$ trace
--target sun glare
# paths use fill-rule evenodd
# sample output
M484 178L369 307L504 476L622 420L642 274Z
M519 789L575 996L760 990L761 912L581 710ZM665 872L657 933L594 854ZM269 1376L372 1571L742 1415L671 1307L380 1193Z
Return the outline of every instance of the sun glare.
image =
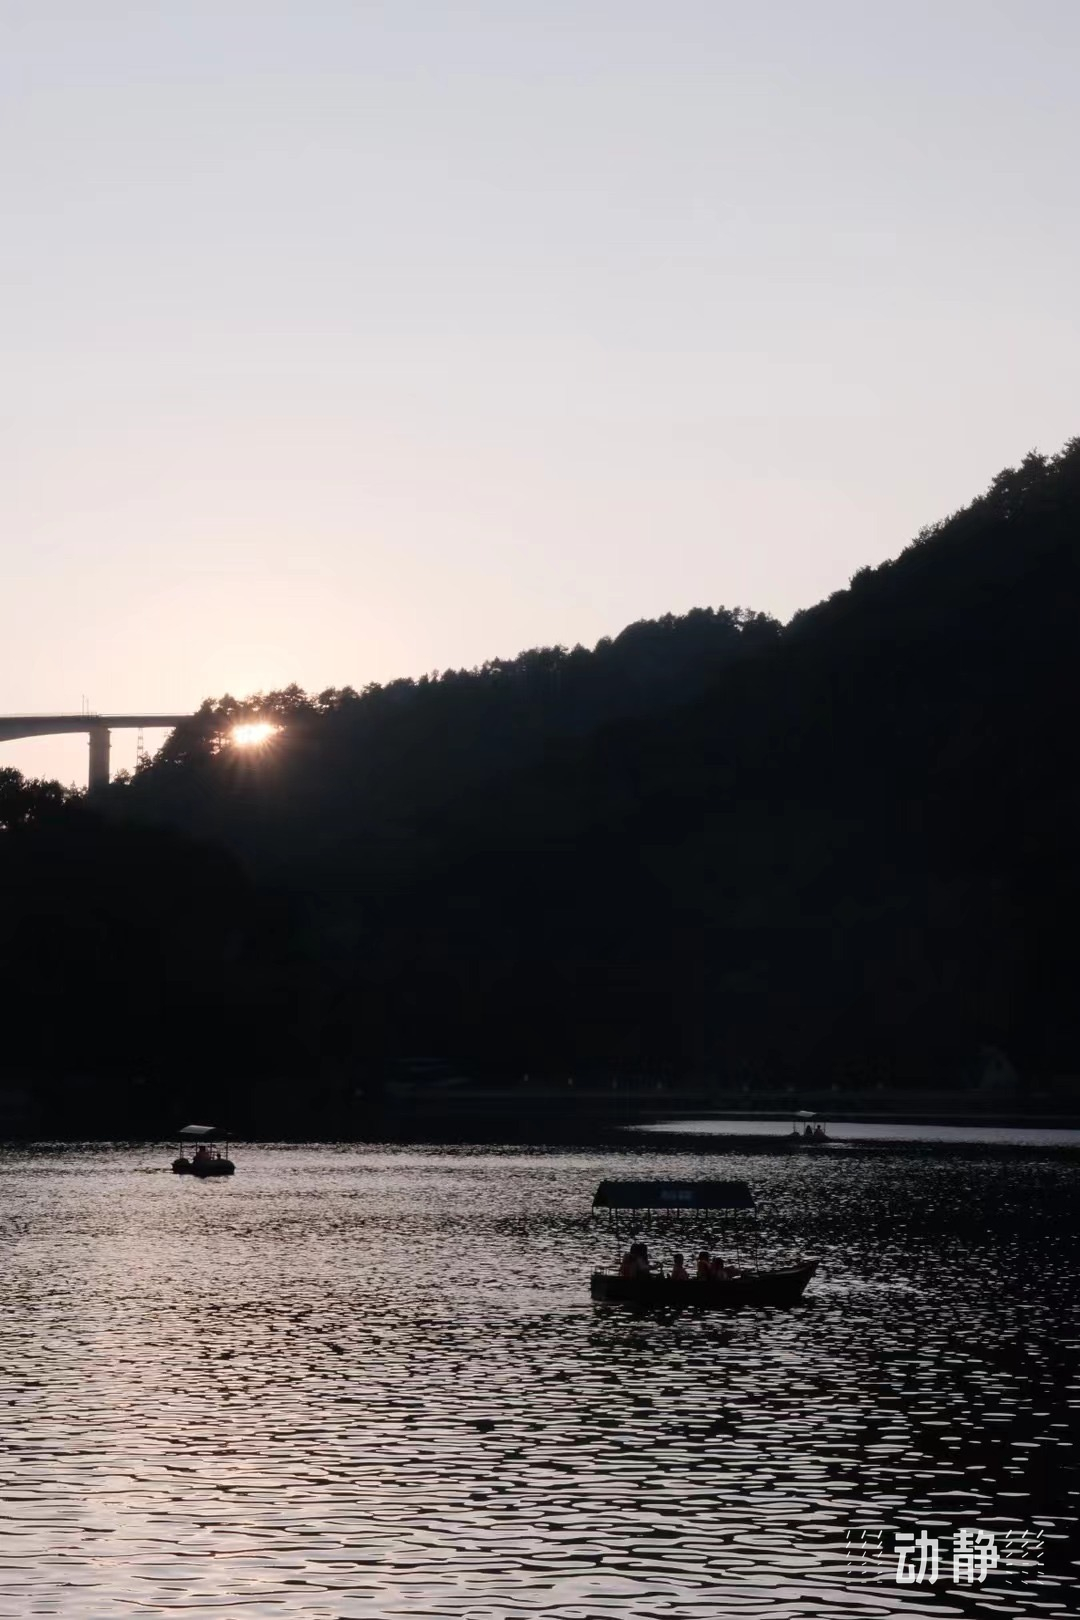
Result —
M231 737L233 745L242 748L251 748L264 745L278 728L268 722L260 721L236 725L232 730Z

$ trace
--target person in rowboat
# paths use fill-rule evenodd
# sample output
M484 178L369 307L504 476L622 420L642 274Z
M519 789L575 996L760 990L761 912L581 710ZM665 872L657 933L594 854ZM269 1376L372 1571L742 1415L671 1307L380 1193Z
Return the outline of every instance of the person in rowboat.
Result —
M686 1282L690 1281L690 1276L685 1267L683 1255L678 1253L673 1256L672 1268L670 1275L672 1280L678 1282Z
M712 1262L710 1254L706 1251L700 1251L697 1260L696 1276L697 1280L707 1282L712 1280Z
M620 1264L620 1276L630 1280L649 1275L650 1269L647 1247L643 1242L634 1242L624 1255Z

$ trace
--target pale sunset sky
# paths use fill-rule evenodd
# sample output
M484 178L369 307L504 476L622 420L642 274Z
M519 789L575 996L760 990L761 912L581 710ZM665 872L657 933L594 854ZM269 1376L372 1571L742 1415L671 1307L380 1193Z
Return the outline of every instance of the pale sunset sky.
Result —
M1080 4L1073 0L246 0L0 0L0 274L0 532L4 538L0 712L187 710L205 698L298 682L311 690L473 664L541 643L592 643L635 619L721 602L789 616L900 549L1034 446L1050 453L1080 431ZM0 744L0 764L86 783L86 741L81 737ZM133 763L135 734L114 734L113 766Z

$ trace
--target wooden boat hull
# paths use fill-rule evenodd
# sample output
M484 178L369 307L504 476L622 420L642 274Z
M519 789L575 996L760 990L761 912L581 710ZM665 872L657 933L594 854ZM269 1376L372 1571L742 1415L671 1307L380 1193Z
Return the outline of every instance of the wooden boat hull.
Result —
M597 1301L650 1305L694 1306L712 1309L746 1306L789 1306L798 1302L820 1264L816 1259L802 1262L798 1265L767 1272L747 1272L735 1278L721 1282L677 1282L667 1277L623 1278L614 1273L594 1272L591 1281L591 1296Z
M234 1163L226 1159L209 1161L205 1163L196 1163L190 1160L180 1158L174 1161L172 1167L173 1173L191 1175L201 1178L232 1175L235 1171Z

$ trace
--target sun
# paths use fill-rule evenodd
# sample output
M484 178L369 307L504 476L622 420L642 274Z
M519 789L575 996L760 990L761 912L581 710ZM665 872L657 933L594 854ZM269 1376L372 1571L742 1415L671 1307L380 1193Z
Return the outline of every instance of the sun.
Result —
M274 735L278 728L265 720L240 724L233 727L231 734L231 741L234 746L242 748L254 748L262 746Z

